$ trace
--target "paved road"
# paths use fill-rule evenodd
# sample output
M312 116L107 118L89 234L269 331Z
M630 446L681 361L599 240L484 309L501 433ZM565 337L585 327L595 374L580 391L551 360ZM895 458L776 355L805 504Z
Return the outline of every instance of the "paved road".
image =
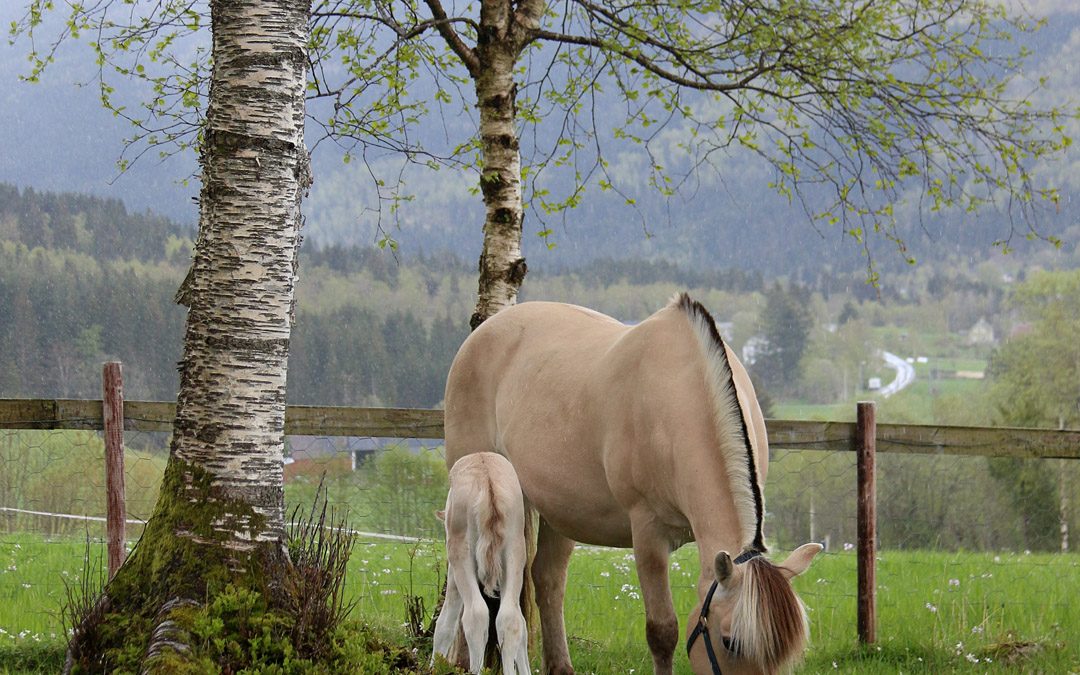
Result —
M913 366L900 357L889 352L883 351L882 354L887 366L897 371L897 374L893 381L880 389L878 393L884 398L886 398L902 390L911 384L915 379L915 371Z

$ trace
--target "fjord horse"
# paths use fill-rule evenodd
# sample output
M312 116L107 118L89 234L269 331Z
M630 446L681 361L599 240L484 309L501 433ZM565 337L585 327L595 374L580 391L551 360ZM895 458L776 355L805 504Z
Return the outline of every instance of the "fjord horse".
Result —
M505 675L528 675L530 671L527 648L528 637L526 621L519 604L526 561L525 512L521 488L511 463L499 454L483 452L465 456L455 463L448 474L450 487L444 511L436 513L445 521L448 566L445 601L436 623L432 659L439 654L456 661L453 651L459 628L463 628L468 649L470 672L480 673L489 630L489 611L484 596L500 599L495 622L497 639Z
M656 673L670 674L678 636L678 621L667 580L670 552L694 540L700 557L699 598L687 624L687 651L695 674L772 673L786 669L803 655L808 631L806 613L789 580L805 570L822 546L806 543L778 566L764 557L762 485L767 471L768 450L763 417L746 371L724 343L706 309L683 293L639 325L629 326L586 308L556 303L528 302L503 310L478 327L462 345L449 372L445 403L446 453L449 467L471 453L493 451L505 455L514 466L529 506L539 511L537 546L532 575L541 622L544 672L572 673L563 617L566 571L575 542L633 549L646 615L646 636Z

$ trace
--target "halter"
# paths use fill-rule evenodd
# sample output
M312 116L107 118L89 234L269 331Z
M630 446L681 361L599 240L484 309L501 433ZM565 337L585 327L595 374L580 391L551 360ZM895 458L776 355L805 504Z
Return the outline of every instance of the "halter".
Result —
M712 669L713 675L723 675L708 633L707 615L714 594L718 586L718 581L714 579L704 599L698 621L687 641L686 648L688 656L694 643L699 636L703 636L707 653ZM742 564L762 554L758 550L746 550L733 560L735 565ZM721 640L727 651L736 652L737 644L733 643L730 636L722 636Z

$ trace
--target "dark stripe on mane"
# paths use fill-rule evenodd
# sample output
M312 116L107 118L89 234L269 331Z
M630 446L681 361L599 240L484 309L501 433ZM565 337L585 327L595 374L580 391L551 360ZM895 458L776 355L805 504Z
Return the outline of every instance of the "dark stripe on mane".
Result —
M757 477L753 448L749 438L747 423L739 406L737 389L735 388L733 371L728 362L725 344L716 326L714 319L705 307L684 292L679 295L677 302L679 307L690 317L703 319L702 323L708 327L714 346L724 358L731 391L735 393L734 402L736 416L740 422L741 433L746 451L746 459L755 508L756 524L754 539L750 548L762 552L767 551L763 537L763 501Z

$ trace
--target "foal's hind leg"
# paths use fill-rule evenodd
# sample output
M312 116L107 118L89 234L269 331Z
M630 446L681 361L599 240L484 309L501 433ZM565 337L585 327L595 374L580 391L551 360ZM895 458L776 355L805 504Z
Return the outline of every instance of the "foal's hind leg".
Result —
M526 555L525 541L521 538L513 545L504 550L504 567L505 573L498 612L496 619L496 628L504 675L529 675L528 642L527 627L520 603L520 599Z
M508 594L502 598L496 621L496 628L504 675L528 675L530 671L527 648L528 637L526 623L518 603L517 596L512 596Z
M573 675L573 669L568 651L563 612L568 563L574 547L573 541L554 531L544 519L540 517L537 540L537 548L532 569L542 632L543 672L554 675Z
M480 673L483 666L485 648L487 644L489 620L489 612L487 604L480 590L475 571L471 564L461 565L455 569L457 585L462 597L464 606L462 611L461 626L464 631L469 653L469 670L474 673Z
M454 644L459 632L463 607L463 601L455 583L452 569L448 568L445 597L442 608L436 623L433 641L432 664L436 654L440 654L449 660Z

